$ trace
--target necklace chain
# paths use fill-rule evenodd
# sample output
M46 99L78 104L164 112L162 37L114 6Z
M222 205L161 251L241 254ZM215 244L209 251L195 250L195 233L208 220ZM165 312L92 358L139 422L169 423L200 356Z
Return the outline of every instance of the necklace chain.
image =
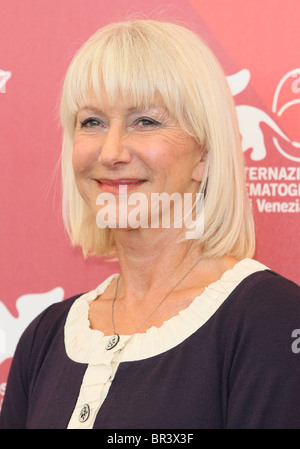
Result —
M190 273L198 263L200 260L199 258L192 266L184 275L168 292L150 314L135 331L131 334L129 338L125 343L126 345L130 341L132 337L136 334L151 317L157 310L165 300L177 287ZM115 293L113 300L112 307L112 323L114 334L109 340L105 347L108 351L117 345L120 339L119 335L116 331L114 319L114 308L117 296L118 288L119 281L121 276L119 276L117 280L116 288Z

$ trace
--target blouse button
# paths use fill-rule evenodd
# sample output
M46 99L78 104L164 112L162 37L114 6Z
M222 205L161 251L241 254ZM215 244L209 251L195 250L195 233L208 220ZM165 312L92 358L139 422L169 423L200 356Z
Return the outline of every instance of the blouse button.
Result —
M88 419L90 415L90 408L88 404L85 404L82 408L81 410L78 418L81 423L86 422Z

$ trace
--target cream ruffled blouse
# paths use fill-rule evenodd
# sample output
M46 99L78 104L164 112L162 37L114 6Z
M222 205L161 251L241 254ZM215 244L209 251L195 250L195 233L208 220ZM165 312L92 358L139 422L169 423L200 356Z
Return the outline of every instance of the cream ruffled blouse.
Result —
M95 289L79 297L73 304L69 312L65 326L65 346L68 357L78 363L83 363L88 365L84 375L76 405L68 425L69 429L84 428L92 428L98 412L106 397L120 362L142 360L165 352L181 343L201 327L214 313L243 279L255 272L269 268L253 259L244 259L236 264L232 269L225 272L219 280L207 286L203 292L193 300L189 306L170 319L164 322L162 326L158 328L154 326L150 328L144 333L138 333L134 335L121 335L119 344L110 350L106 350L105 346L110 337L104 335L101 331L91 329L89 321L89 304L104 292L110 283L118 274L112 275ZM88 410L89 417L85 421L79 418L81 413Z

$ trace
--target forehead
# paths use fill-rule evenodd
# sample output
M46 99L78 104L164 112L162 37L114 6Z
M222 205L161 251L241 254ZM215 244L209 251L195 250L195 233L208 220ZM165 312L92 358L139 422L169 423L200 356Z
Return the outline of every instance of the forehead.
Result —
M130 113L136 111L155 110L160 111L169 112L160 93L156 92L151 98L142 98L134 102L132 96L122 93L120 89L113 95L109 95L103 84L97 93L93 90L90 89L85 98L85 101L82 101L77 110L88 109L100 112L108 112L117 110L121 110Z

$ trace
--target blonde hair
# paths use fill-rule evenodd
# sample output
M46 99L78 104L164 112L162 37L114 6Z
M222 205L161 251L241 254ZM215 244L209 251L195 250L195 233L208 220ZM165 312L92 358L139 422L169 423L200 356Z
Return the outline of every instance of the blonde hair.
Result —
M63 209L64 223L74 245L80 245L85 256L89 254L103 255L114 253L115 247L112 232L108 229L98 229L93 213L81 197L76 187L72 165L72 154L75 123L78 110L86 106L92 91L101 102L101 87L103 86L110 102L114 102L119 93L133 105L145 107L151 103L154 95L159 92L168 111L176 118L183 129L195 138L206 155L206 171L202 184L205 188L205 219L204 232L199 241L204 257L218 257L229 254L239 259L253 256L255 245L254 227L252 214L246 191L244 162L234 102L226 78L218 61L206 44L193 32L177 24L150 20L132 20L124 22L111 24L97 31L80 49L69 66L64 82L61 104L61 119L64 133L62 155Z

